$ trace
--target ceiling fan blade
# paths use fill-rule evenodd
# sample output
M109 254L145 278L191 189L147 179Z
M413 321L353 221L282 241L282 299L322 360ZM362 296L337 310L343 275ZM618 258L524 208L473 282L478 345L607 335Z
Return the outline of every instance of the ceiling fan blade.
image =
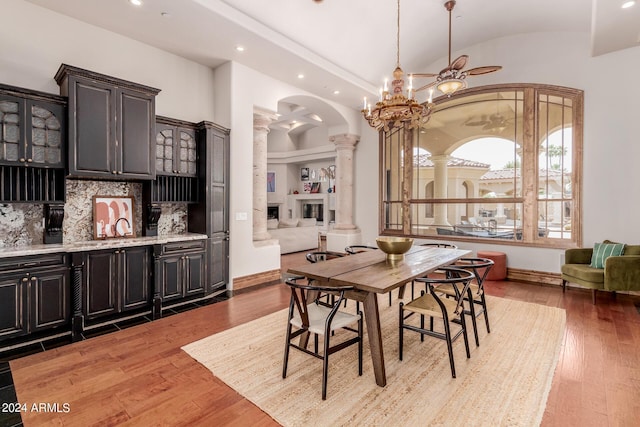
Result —
M482 114L479 120L473 120L473 118L471 118L465 122L464 123L465 126L481 126L489 124L490 122L485 114Z
M459 70L463 69L465 66L468 60L468 55L462 55L457 58L449 65L448 69Z
M436 73L412 73L409 75L415 78L429 78L436 77L439 75Z
M437 81L434 81L421 87L417 89L415 89L415 92L418 92L432 87L436 85Z
M465 71L465 74L470 75L480 75L489 73L497 71L503 68L501 67L503 66L481 66L483 67L478 67L470 69Z

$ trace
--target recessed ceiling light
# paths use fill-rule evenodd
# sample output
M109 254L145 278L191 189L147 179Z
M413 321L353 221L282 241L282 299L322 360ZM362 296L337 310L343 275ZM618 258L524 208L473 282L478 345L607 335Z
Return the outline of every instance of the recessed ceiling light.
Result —
M246 49L243 46L239 45L235 48L238 52L242 52Z
M339 90L335 90L334 89L333 94L336 95L340 94L340 91Z
M171 17L171 14L167 12L161 12L161 16L167 18Z
M140 0L129 0L129 2L133 5L137 6L141 6L142 5L142 1Z
M625 1L627 2L623 3L621 7L624 9L629 8L635 5L635 1L633 0L629 1Z
M305 77L304 74L301 73L297 75L298 79L303 79Z

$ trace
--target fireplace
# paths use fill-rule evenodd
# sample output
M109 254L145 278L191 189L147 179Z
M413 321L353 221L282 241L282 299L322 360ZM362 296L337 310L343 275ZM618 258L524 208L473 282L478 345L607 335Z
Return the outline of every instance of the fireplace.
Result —
M267 206L267 219L279 219L279 206L275 205L273 206Z
M315 218L319 222L323 222L323 215L324 207L322 201L308 201L302 204L302 213L303 218Z

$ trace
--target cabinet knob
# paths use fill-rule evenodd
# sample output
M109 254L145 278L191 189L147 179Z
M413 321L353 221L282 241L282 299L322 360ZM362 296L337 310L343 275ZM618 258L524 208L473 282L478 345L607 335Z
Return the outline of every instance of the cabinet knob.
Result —
M122 171L118 171L117 174L122 174L123 172Z
M29 158L28 160L27 158L27 162L29 162L29 163L34 161L32 160L34 159Z
M24 283L28 282L29 279L25 277L25 278L22 279L23 284Z
M24 158L19 158L20 163L21 162L25 162L27 160Z
M31 278L31 282L35 282L37 281L37 277L36 276L32 276Z
M116 174L118 173L114 170L113 169L112 174Z

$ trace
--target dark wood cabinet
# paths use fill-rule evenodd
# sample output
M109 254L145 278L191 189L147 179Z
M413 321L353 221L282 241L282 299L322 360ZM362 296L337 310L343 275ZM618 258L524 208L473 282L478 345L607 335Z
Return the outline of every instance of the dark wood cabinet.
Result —
M166 301L204 293L206 284L207 258L206 240L196 240L194 241L175 242L158 245L154 248L155 256L155 284L157 297L162 301Z
M52 168L64 168L65 163L66 113L66 101L63 97L36 91L4 85L0 85L0 164Z
M179 120L158 116L156 119L156 135L155 166L157 175L184 176L197 177L196 124Z
M100 317L147 306L150 302L150 249L147 245L139 247L130 247L118 249L87 252L83 255L82 313L89 319Z
M13 258L5 258L0 261L0 340L17 337L39 331L55 328L69 323L70 315L70 292L69 273L66 254L52 254L48 255Z
M229 253L229 196L228 192L229 172L229 130L209 122L200 122L198 126L198 170L200 183L199 190L199 203L189 206L188 213L189 231L207 234L209 238L209 255L208 263L210 267L207 280L208 292L226 287L229 279L228 275Z
M150 180L155 178L155 97L160 90L63 64L58 71L55 78L61 88L61 94L68 97L68 116L69 148L68 167L70 176L103 179L132 180Z

